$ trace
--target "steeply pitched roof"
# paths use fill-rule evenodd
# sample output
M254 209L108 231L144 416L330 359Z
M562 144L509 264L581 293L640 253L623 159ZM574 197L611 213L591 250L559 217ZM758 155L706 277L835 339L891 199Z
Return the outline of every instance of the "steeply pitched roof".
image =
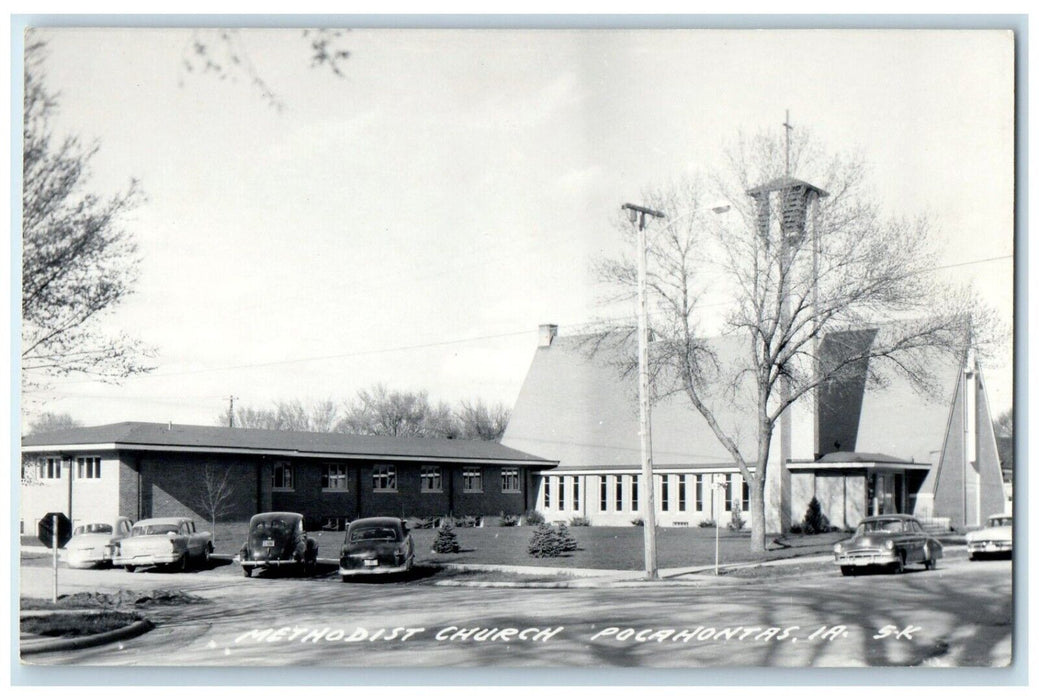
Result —
M554 462L489 441L362 436L333 433L321 433L136 422L125 422L92 427L72 428L23 437L23 448L59 447L73 445L116 445L123 448L157 448L223 451L250 451L283 454L289 453L354 457L380 456L413 459L427 458L442 461L475 461L516 463L549 466Z

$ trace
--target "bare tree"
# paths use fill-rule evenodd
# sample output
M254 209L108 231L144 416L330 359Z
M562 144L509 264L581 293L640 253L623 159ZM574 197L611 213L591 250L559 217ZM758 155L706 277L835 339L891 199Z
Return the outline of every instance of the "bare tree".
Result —
M765 550L765 486L773 434L782 415L798 400L809 399L815 388L866 366L870 383L884 383L898 373L924 392L934 387L935 352L962 358L970 338L971 295L939 288L929 271L935 258L927 220L886 220L865 188L865 167L860 158L824 155L803 138L795 140L791 154L792 172L802 172L828 195L802 187L797 181L780 180L773 192L748 190L784 177L784 152L779 141L765 136L740 143L730 154L731 172L706 184L697 181L648 194L644 203L670 217L652 228L648 249L653 338L651 360L656 399L676 394L687 398L732 458L750 489L753 552ZM620 292L613 300L634 297L637 274L633 259L602 260L599 275ZM722 290L732 300L718 327L740 350L720 354L705 330L718 314L701 302L707 290ZM736 216L713 217L708 206L722 197L728 200ZM631 323L608 323L599 338L632 328ZM861 334L836 332L880 329L865 342ZM825 335L831 351L823 358L818 350ZM754 436L739 433L746 424L754 426ZM733 404L743 416L733 419ZM623 369L631 372L633 356ZM628 224L624 234L634 240Z
M385 435L401 437L458 437L458 432L450 408L443 403L435 405L431 404L425 391L416 392L391 390L382 384L358 391L356 400L347 404L345 417L336 431L367 435Z
M133 180L125 191L106 198L87 191L90 163L98 145L84 146L75 135L56 139L49 122L58 105L57 96L45 88L43 67L45 44L33 40L30 32L25 57L22 220L22 385L33 386L32 376L62 376L78 372L113 381L152 369L141 362L152 352L127 334L109 335L102 332L100 320L132 292L137 272L137 249L132 236L122 229L122 221L139 200L137 185Z
M482 400L462 401L460 407L456 412L456 416L461 426L461 433L464 438L499 442L504 433L510 417L510 411L501 404L488 405Z
M66 413L43 412L37 418L30 422L28 426L27 435L34 435L72 428L82 427L82 423L71 415Z
M233 505L237 489L237 482L229 469L207 464L203 470L194 501L194 507L211 522L211 530L215 540L217 520L232 513L234 509Z

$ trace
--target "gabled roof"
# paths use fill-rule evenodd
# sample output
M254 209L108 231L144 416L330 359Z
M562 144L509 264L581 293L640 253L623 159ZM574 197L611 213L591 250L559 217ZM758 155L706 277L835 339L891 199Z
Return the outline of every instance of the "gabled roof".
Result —
M455 461L520 464L545 467L555 463L490 441L363 436L332 433L320 433L137 422L124 422L93 427L71 428L22 438L23 451L36 452L80 446L116 449L140 449L201 452L264 453L278 455L323 456L350 458L390 458L412 460L427 459L445 462Z

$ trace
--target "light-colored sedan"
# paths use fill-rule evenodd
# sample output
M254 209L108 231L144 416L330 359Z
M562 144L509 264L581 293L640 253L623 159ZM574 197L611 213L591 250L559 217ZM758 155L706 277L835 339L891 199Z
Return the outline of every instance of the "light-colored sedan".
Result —
M1011 555L1013 548L1013 534L1012 529L1013 519L1011 514L1001 514L988 517L985 528L970 532L966 536L966 540L969 559L974 560L983 556Z
M193 520L183 517L142 519L133 526L130 536L118 542L113 557L113 566L123 566L129 573L140 567L163 565L186 571L192 562L206 563L213 551L212 536L208 531L197 532Z
M111 564L115 544L130 534L132 525L128 518L119 517L113 522L92 522L79 525L74 528L72 537L66 544L65 548L67 565L72 568L87 568Z

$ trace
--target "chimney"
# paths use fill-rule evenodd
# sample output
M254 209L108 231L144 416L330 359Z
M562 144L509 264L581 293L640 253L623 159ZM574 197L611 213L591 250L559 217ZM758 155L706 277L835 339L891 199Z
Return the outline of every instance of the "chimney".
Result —
M554 324L543 324L539 326L539 340L538 347L550 347L557 334L558 326Z

